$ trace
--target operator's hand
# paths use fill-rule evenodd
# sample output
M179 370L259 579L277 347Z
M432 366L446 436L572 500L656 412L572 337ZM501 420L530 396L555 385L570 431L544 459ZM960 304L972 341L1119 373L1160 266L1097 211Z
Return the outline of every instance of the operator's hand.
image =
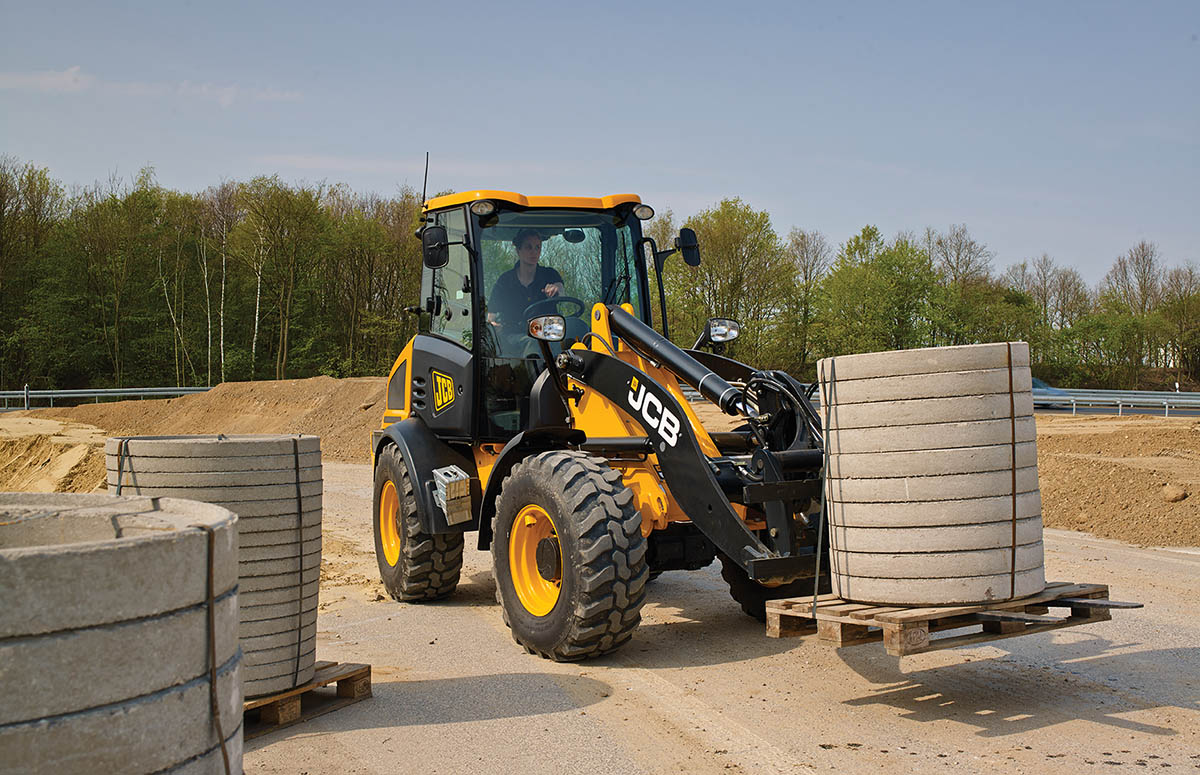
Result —
M548 299L558 295L563 292L564 288L562 283L549 283L543 289L543 293Z

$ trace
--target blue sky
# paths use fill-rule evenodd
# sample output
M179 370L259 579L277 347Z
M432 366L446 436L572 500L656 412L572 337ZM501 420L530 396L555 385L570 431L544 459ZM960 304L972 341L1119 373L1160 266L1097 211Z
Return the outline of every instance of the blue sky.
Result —
M770 213L777 230L818 229L837 244L869 222L889 233L962 223L996 252L996 269L1045 252L1097 282L1118 255L1143 238L1157 243L1168 266L1200 259L1200 2L1080 3L521 3L35 3L0 1L0 152L44 166L67 184L86 184L152 164L164 186L195 191L219 181L276 173L288 180L327 180L388 194L404 183L420 188L423 153L431 151L430 189L500 188L528 193L589 195L633 191L658 208L684 217L732 195Z

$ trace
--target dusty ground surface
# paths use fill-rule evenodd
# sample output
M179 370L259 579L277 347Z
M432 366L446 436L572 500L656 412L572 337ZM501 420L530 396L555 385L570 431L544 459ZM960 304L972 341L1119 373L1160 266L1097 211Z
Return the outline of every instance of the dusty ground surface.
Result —
M716 570L665 574L654 583L635 639L615 655L580 665L558 665L527 655L511 641L495 603L489 556L468 545L462 583L453 598L433 605L401 605L383 597L371 536L371 476L364 441L380 416L383 381L314 379L275 384L225 385L201 396L0 415L0 489L89 490L103 478L97 446L107 434L302 432L322 434L325 457L324 543L318 657L373 665L375 697L249 743L244 765L248 773L596 773L914 771L1079 772L1116 767L1200 769L1200 551L1139 548L1061 529L1046 531L1048 577L1110 584L1114 598L1141 600L1146 609L1117 613L1111 622L897 660L876 644L835 650L811 637L773 641L732 603ZM1195 419L1039 417L1039 455L1047 523L1115 536L1137 543L1196 546L1199 430Z
M577 665L554 664L526 654L511 641L495 602L489 555L468 545L462 583L454 597L436 604L406 605L383 599L371 537L370 469L367 465L330 464L325 471L325 557L318 641L319 658L373 665L374 698L248 743L247 773L639 773L966 772L1073 773L1140 767L1195 772L1200 757L1200 554L1139 548L1066 531L1047 531L1047 567L1050 578L1110 584L1114 599L1141 600L1146 609L1117 612L1109 622L1002 641L995 644L891 659L875 644L836 650L810 636L773 641L732 603L716 570L667 573L654 582L634 641L608 658Z

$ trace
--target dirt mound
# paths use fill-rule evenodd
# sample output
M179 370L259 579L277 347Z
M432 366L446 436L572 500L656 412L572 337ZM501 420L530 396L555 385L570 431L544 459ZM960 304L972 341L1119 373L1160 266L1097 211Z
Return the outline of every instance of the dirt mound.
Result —
M1145 416L1076 418L1040 416L1038 420L1039 470L1046 526L1083 531L1136 544L1163 546L1200 546L1200 423L1192 418L1166 418Z
M0 420L0 491L45 492L86 492L104 488L104 433L97 428L52 420L3 416Z
M380 426L386 382L385 378L364 378L338 379L323 376L307 379L264 382L222 383L206 393L171 399L127 401L30 411L29 416L59 418L98 426L111 435L128 435L282 433L304 433L319 435L324 459L351 462L370 462L370 431Z

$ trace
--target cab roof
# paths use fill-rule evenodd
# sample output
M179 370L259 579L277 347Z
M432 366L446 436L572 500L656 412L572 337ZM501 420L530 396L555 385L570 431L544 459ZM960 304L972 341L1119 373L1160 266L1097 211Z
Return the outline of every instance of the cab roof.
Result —
M428 200L425 204L425 210L435 210L450 206L482 200L499 200L515 204L522 207L545 208L610 209L619 205L629 203L638 204L642 201L637 194L616 194L599 197L537 196L528 196L513 192L493 190L475 190L445 195Z

